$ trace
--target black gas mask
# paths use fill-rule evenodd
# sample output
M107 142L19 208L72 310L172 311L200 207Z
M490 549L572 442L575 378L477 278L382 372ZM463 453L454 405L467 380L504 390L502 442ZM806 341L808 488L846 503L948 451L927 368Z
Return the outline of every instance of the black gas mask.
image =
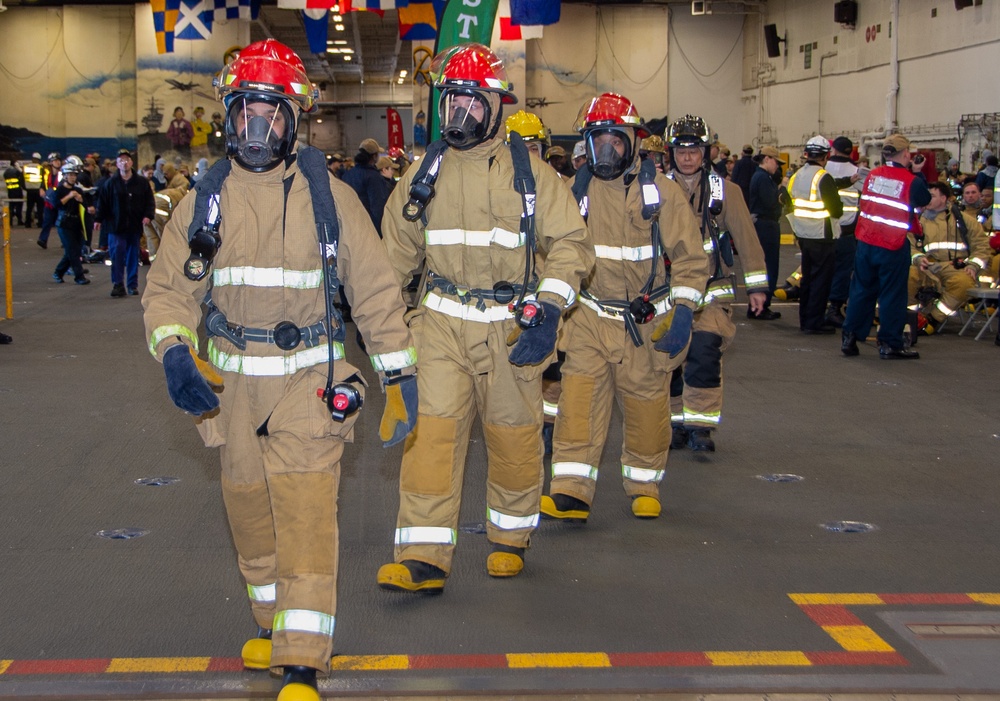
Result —
M456 90L450 89L443 92L439 102L439 117L443 139L452 147L458 150L468 150L495 136L497 128L490 129L493 119L492 108L484 95L472 90Z
M613 180L623 175L632 163L634 154L633 145L634 137L630 129L612 128L589 129L585 136L588 167L594 176L602 180ZM623 147L623 152L618 150Z
M227 154L233 156L242 167L253 172L266 172L277 166L291 151L296 135L296 118L295 113L287 100L263 94L239 93L227 102L226 131Z

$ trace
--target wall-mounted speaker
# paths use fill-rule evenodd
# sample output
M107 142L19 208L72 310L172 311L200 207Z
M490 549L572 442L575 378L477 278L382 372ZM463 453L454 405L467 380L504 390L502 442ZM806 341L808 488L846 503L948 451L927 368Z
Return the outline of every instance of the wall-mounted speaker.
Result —
M780 42L784 40L778 37L776 24L769 24L764 26L764 36L768 58L775 58L780 57Z
M854 0L841 0L835 3L834 10L834 21L842 25L847 25L853 28L857 24L858 10L858 3Z

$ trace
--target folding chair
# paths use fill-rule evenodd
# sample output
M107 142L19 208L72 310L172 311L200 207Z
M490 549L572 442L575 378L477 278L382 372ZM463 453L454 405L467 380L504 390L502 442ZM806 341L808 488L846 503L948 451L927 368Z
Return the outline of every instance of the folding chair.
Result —
M973 288L968 291L969 300L977 300L975 306L958 335L963 335L973 324L980 313L985 318L985 322L975 337L976 341L980 340L987 331L991 329L992 323L1000 311L1000 289L994 288ZM988 309L988 305L992 301L995 305L991 314Z

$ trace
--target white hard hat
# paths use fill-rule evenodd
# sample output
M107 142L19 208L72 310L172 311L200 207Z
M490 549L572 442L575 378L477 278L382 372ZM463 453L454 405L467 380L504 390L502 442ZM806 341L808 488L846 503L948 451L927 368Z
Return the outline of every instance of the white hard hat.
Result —
M804 149L807 154L824 154L829 153L831 149L829 140L820 135L816 135L807 141Z
M579 141L575 143L572 153L572 158L574 159L582 157L586 157L586 146L585 141Z

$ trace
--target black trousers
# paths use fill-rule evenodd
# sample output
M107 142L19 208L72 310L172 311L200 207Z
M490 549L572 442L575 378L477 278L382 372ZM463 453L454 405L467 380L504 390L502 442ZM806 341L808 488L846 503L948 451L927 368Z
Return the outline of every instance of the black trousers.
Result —
M836 240L798 238L798 242L802 255L801 260L802 278L801 278L799 307L800 329L805 330L819 330L825 321L825 314L836 264Z
M760 243L764 254L766 271L768 276L768 290L765 305L765 309L770 307L774 291L776 287L778 278L780 250L780 227L778 221L771 221L758 218L754 225Z

